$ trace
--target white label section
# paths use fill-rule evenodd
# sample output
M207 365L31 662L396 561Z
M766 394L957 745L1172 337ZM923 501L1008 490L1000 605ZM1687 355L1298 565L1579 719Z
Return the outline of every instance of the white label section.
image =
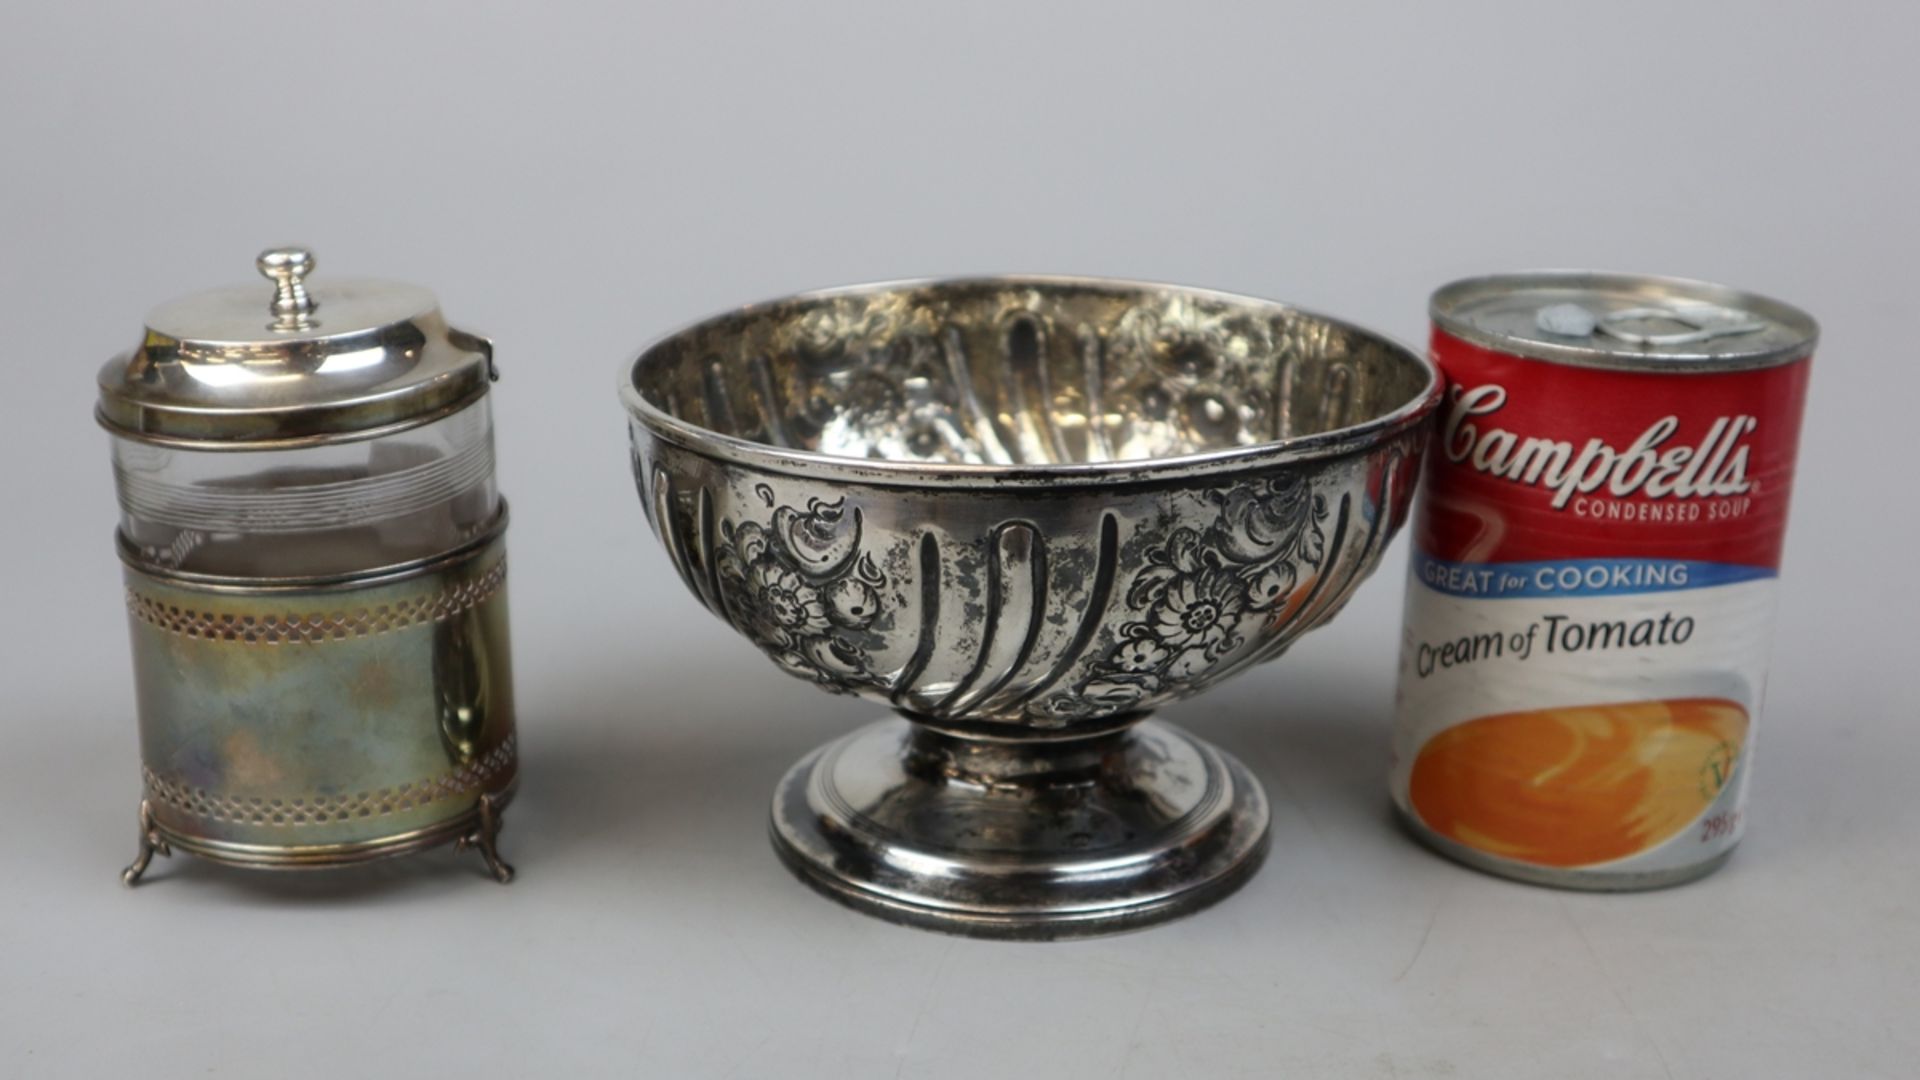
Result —
M1548 709L1696 699L1728 699L1746 711L1746 728L1732 776L1687 827L1634 855L1577 867L1636 872L1683 866L1708 858L1736 842L1743 824L1739 813L1751 765L1769 651L1777 581L1772 577L1704 588L1579 597L1483 599L1448 595L1421 583L1415 574L1410 581L1403 635L1391 782L1394 798L1403 810L1432 827L1413 805L1410 788L1417 759L1430 740L1450 728L1486 717Z

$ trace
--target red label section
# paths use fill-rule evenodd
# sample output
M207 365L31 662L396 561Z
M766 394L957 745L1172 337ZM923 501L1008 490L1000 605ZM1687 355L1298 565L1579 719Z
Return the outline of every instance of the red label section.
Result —
M1430 454L1416 543L1427 555L1452 562L1477 563L1623 557L1677 559L1772 568L1779 566L1810 360L1750 371L1706 373L1620 371L1575 367L1527 359L1476 346L1435 329L1431 352L1450 383Z

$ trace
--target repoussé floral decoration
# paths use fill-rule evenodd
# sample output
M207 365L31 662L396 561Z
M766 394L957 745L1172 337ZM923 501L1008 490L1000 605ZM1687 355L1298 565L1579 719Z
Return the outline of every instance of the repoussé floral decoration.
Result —
M1288 602L1300 580L1302 566L1318 569L1325 557L1327 501L1300 478L1285 474L1203 494L1216 508L1213 521L1204 528L1178 527L1163 543L1146 551L1146 565L1130 583L1124 603L1137 617L1121 625L1116 643L1072 691L1045 698L1033 707L1036 723L1056 723L1123 712L1153 697L1176 695L1201 680L1215 664L1241 646L1246 625L1268 619Z
M837 693L852 693L877 681L864 640L879 612L885 577L859 546L861 527L858 513L847 514L844 498L831 502L811 498L804 512L784 505L775 510L769 525L723 523L716 561L728 620L787 671Z

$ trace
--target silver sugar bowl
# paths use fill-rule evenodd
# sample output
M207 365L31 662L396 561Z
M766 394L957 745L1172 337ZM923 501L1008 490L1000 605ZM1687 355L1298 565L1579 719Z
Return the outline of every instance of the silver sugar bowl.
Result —
M477 848L500 882L513 875L495 850L501 812L516 787L517 762L505 584L505 507L496 490L489 386L495 375L489 341L448 326L431 291L401 283L365 280L307 282L315 260L304 248L267 250L257 268L272 283L195 293L154 310L139 347L110 361L100 372L98 419L111 435L143 761L139 853L122 878L135 884L155 853L185 852L235 866L281 869L325 867L405 854L449 842Z
M1356 327L1277 303L1171 286L1069 278L988 278L868 286L792 297L710 318L646 348L622 378L635 474L647 517L690 591L794 677L898 712L816 751L793 767L774 795L771 834L778 854L808 885L857 908L908 924L979 936L1050 938L1120 930L1172 918L1223 897L1253 873L1265 852L1269 806L1257 782L1231 757L1149 714L1278 655L1341 608L1404 521L1441 386L1421 355Z

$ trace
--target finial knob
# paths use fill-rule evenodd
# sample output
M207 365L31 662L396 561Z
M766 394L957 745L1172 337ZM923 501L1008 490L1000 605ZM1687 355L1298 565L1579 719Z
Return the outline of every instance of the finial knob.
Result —
M310 250L302 247L289 246L264 250L255 261L261 275L275 282L277 292L269 309L275 320L269 328L279 331L291 331L309 328L315 324L312 314L319 307L304 287L303 278L314 268L315 260Z

